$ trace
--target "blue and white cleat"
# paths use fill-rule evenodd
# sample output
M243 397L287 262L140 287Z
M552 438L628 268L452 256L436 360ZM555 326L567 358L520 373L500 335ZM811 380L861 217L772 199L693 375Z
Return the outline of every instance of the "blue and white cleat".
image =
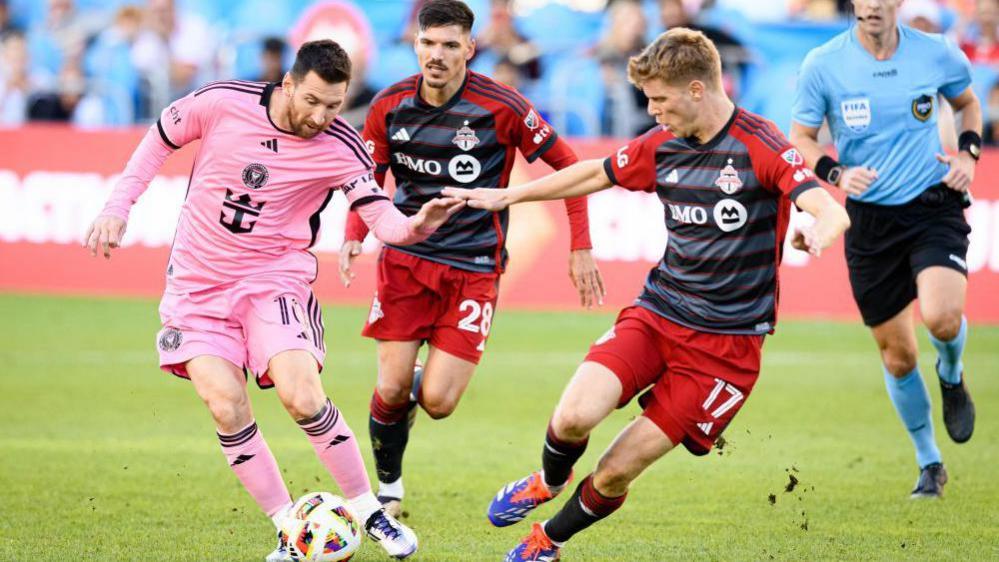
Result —
M283 531L278 531L277 535L278 541L277 548L265 558L265 562L293 562L299 560L292 555L288 545L287 536Z
M545 533L542 524L535 523L530 534L522 540L520 544L508 553L504 562L553 562L559 560L560 556L560 550Z
M418 543L415 533L408 527L398 521L393 517L385 512L385 509L379 509L370 516L365 525L365 529L368 537L378 543L385 550L387 554L397 559L403 559L409 557L417 551Z
M557 495L552 493L544 481L542 471L536 471L526 477L508 484L498 491L494 497L488 509L487 514L489 520L495 527L505 527L521 521L533 510L540 505L549 501ZM573 479L571 473L566 485Z

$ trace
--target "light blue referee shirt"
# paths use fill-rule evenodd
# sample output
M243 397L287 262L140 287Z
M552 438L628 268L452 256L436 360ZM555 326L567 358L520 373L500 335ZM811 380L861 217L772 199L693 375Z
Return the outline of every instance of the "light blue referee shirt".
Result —
M937 126L938 92L947 98L955 98L971 84L971 67L967 58L954 42L938 34L928 34L899 24L899 42L896 52L888 60L878 61L860 44L853 27L810 52L803 63L798 80L792 114L794 122L811 127L819 127L825 118L829 122L840 162L848 166L864 166L876 169L880 177L860 196L851 198L864 202L885 205L896 205L908 202L929 187L940 182L949 168L938 162L935 155L942 152Z

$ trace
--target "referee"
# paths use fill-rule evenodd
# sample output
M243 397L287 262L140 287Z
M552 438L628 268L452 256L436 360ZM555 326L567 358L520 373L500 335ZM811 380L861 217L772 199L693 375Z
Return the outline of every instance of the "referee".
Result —
M980 153L982 118L980 103L972 91L969 60L952 41L898 24L897 13L903 0L853 0L856 24L808 54L800 72L792 114L791 139L820 178L848 193L847 209L853 225L846 235L846 255L853 294L865 323L870 328L880 350L888 393L914 444L920 473L911 497L940 497L947 477L933 431L929 397L918 367L913 302L918 295L921 316L939 356L935 366L941 388L944 421L949 437L959 444L969 440L974 429L975 409L965 385L961 358L968 332L964 311L967 283L966 255L970 230L962 210L971 203L969 192ZM938 104L942 97L961 115L958 155L944 155L937 128ZM828 122L840 160L827 156L816 140L824 119Z

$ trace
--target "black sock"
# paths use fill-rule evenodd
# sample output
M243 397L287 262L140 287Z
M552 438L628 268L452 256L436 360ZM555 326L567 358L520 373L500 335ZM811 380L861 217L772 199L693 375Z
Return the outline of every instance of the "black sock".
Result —
M555 436L551 425L549 423L542 455L542 465L544 473L544 479L547 486L552 487L563 486L567 481L574 465L585 451L588 443L588 437L580 442L572 443L561 441Z
M567 541L575 534L585 529L594 523L608 516L619 508L625 501L627 494L616 498L609 498L599 493L592 484L592 475L588 475L578 486L572 496L557 514L547 522L544 527L545 532L551 540L560 543Z
M397 481L402 476L402 460L408 440L409 428L406 418L410 403L404 402L398 405L390 405L385 403L375 391L370 405L369 430L377 474L379 481L389 483Z

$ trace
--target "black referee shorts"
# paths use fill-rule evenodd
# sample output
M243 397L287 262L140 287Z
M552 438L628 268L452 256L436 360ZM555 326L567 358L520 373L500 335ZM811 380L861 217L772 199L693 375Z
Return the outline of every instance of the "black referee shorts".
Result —
M890 319L903 310L917 296L916 275L931 265L947 267L967 275L966 257L971 229L964 216L964 199L962 194L939 184L929 188L913 200L901 205L880 205L847 200L846 208L852 224L845 236L845 249L852 291L866 326L874 327Z

